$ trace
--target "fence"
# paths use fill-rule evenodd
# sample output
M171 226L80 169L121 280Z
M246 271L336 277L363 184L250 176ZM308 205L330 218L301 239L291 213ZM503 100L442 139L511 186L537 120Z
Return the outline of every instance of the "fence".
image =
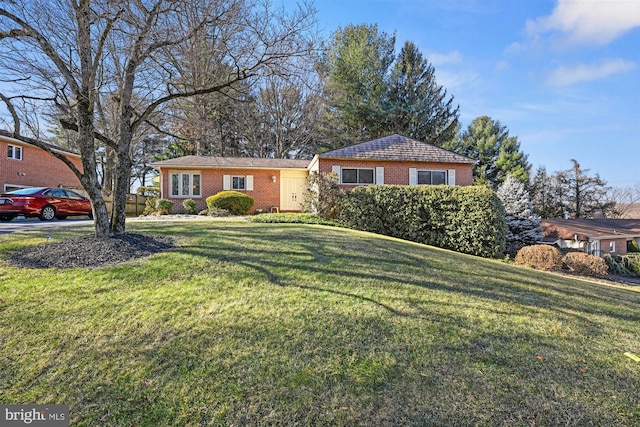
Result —
M133 194L128 194L127 197L126 208L126 212L127 216L138 216L142 214L145 208L146 197L141 195ZM109 215L111 215L113 199L113 195L103 195L105 203L107 204L107 208Z
M135 194L127 194L126 212L127 216L138 216L142 214L145 208L145 204L147 197ZM108 215L111 216L113 199L113 195L108 195L103 193L103 198L107 206ZM64 186L61 188L69 189L87 197L86 193L82 187Z

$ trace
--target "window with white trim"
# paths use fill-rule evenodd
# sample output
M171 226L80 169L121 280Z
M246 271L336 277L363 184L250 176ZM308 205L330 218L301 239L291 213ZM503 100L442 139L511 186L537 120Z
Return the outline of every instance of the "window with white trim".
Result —
M616 251L616 243L615 241L611 241L609 245L609 252L611 253L615 253Z
M170 175L170 195L173 197L201 197L201 174L193 172L172 172Z
M22 146L8 145L8 158L14 159L17 160L22 160Z
M447 182L446 171L429 170L417 170L417 185L445 185Z
M231 189L234 190L245 190L247 189L246 182L246 176L232 176L231 179Z
M375 184L375 173L373 168L341 168L341 184Z

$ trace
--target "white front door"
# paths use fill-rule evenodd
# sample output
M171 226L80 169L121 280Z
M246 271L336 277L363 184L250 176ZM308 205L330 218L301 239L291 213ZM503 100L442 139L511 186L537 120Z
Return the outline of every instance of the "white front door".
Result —
M281 171L280 179L281 177L280 211L301 211L301 205L306 188L306 179L308 175L307 171Z

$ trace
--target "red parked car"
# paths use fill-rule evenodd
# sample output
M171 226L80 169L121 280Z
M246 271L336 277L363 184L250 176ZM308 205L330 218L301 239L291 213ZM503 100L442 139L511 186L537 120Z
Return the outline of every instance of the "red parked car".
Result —
M92 218L92 207L90 201L86 198L72 191L59 188L40 188L26 188L4 193L0 195L0 221L10 221L17 216L22 215L26 217L33 217L38 216L41 220L64 219L68 216L75 215L85 215Z

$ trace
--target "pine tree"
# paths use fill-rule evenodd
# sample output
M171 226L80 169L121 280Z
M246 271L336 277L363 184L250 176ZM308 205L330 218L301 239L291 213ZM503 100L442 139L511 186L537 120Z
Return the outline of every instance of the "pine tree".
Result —
M534 213L532 202L526 189L523 183L510 174L499 187L496 193L503 204L505 210L508 227L506 246L506 253L513 256L524 246L534 244L542 239L542 229L540 223L540 217Z
M531 165L527 162L529 157L520 150L520 143L517 138L509 135L508 129L499 122L494 120L487 116L480 116L473 120L461 137L454 149L455 152L468 156L478 161L474 168L474 182L482 184L488 184L494 188L504 181L507 175L512 175L522 182L528 182Z

